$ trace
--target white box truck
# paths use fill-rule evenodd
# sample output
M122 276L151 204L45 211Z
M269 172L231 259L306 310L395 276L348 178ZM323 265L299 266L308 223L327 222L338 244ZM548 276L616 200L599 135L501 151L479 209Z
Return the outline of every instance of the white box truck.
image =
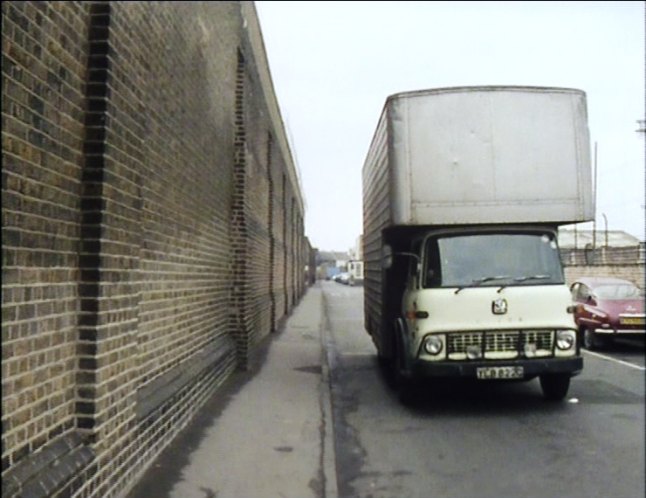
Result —
M386 101L363 167L364 321L382 363L391 367L403 400L409 395L411 386L419 378L539 379L545 399L562 400L567 394L571 378L583 368L570 294L566 285L557 245L558 226L593 220L594 206L585 92L576 89L509 86L482 86L423 90L392 95Z

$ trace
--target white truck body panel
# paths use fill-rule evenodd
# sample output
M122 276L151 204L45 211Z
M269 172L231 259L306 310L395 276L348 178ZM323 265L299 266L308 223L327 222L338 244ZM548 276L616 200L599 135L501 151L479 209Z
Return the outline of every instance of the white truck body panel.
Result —
M388 192L389 201L382 206L385 225L444 225L498 223L542 223L565 224L592 220L594 213L590 169L590 150L585 93L579 90L526 87L469 87L404 93L391 96L387 101L364 168L364 191Z

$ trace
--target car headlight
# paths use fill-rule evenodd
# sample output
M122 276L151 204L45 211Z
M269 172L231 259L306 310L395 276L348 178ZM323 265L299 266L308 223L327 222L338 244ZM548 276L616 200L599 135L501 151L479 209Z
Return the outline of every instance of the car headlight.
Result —
M424 341L424 349L428 354L433 355L437 355L442 351L443 347L443 342L441 338L433 335L427 337Z
M576 336L574 331L568 330L558 330L556 334L556 345L559 349L564 351L569 350L575 347L576 343Z

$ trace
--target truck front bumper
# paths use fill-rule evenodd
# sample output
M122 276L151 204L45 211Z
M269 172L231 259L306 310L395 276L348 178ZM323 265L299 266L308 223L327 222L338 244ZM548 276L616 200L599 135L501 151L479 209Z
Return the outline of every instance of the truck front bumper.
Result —
M528 380L537 376L547 374L562 374L567 373L573 376L578 375L583 367L583 360L581 356L570 358L554 358L495 361L452 361L432 362L424 360L415 360L411 366L410 372L413 377L443 377L466 378L477 378L477 369L485 367L523 367L524 379Z

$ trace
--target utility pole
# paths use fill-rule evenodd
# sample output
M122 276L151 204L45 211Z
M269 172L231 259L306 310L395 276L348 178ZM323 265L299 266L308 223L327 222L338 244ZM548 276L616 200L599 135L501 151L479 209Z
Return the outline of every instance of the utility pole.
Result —
M598 186L597 181L598 177L597 164L597 143L595 140L594 147L594 212L592 236L592 250L594 251L596 248L596 220L597 200L597 196Z

